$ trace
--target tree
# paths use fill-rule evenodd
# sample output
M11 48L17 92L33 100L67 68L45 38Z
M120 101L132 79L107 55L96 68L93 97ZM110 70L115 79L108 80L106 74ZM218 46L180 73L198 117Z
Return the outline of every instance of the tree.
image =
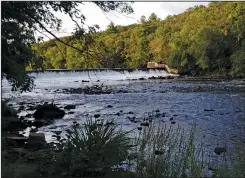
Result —
M46 67L58 67L65 62L65 68L79 68L88 66L93 67L130 67L135 68L144 66L149 61L162 61L170 66L178 68L180 72L188 74L197 75L212 73L225 75L242 76L244 73L244 62L245 18L245 3L239 2L216 2L210 4L208 7L204 6L197 6L177 15L169 16L164 20L160 21L155 21L158 19L154 13L150 16L148 22L142 15L140 24L134 24L126 26L118 26L110 25L108 29L116 29L116 33L112 30L109 34L107 30L95 33L85 35L88 40L84 40L84 36L79 37L79 33L73 38L70 36L66 42L77 48L89 51L90 55L88 55L68 46L64 49L61 42L54 40L43 43L38 43L35 47L40 57L44 57L48 59L44 63ZM62 61L62 55L63 50L66 61Z
M1 2L2 8L1 20L2 30L1 38L2 48L2 74L12 84L12 90L19 90L24 91L32 89L33 85L33 80L27 74L25 70L26 66L32 64L32 66L38 69L42 68L40 57L39 58L31 48L31 44L38 42L35 38L34 32L39 31L46 31L51 35L59 42L78 51L82 54L85 53L91 56L96 55L88 52L86 46L83 48L78 48L67 43L56 37L52 32L52 30L60 30L62 20L55 16L54 12L61 12L70 16L71 20L76 24L76 30L74 34L75 38L83 38L86 34L85 29L80 26L76 19L80 19L81 23L79 24L83 24L85 17L77 7L83 4L82 2L60 1L62 2L54 1L24 1L20 2L14 1L5 2ZM122 13L132 13L133 11L129 3L123 2L102 2L96 1L95 4L101 8L105 12L114 11L119 11ZM99 26L93 26L88 28L89 33L93 33ZM89 46L89 43L85 44Z
M140 20L141 24L147 23L145 22L147 21L145 16L143 16L145 15L141 16Z
M113 22L111 22L107 27L106 31L109 33L117 33L118 31Z
M149 16L148 21L151 22L156 22L160 21L160 17L159 19L155 13L153 13Z

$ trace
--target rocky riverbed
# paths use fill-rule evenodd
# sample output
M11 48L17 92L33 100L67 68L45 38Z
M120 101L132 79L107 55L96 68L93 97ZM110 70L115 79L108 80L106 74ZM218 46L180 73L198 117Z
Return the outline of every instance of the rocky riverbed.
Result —
M59 78L41 77L35 80L36 86L33 91L16 95L10 92L7 86L3 86L3 98L10 98L8 105L16 109L18 118L22 123L19 125L11 125L11 132L20 134L26 136L31 132L44 133L45 137L48 142L55 142L57 139L57 131L62 138L65 130L69 129L72 124L83 124L86 118L91 117L98 120L103 119L114 120L114 123L126 130L130 130L135 129L135 132L139 132L142 127L147 127L149 123L153 121L158 124L163 124L170 125L174 127L178 125L188 129L193 124L197 125L198 132L197 136L204 144L205 147L212 152L217 145L223 146L226 144L231 145L237 141L244 142L245 128L245 80L196 80L174 79L170 76L144 77L138 77L137 79L123 80L117 80L113 82L102 80L90 80L79 78L67 78L64 76ZM64 113L55 118L37 118L34 113L45 104L54 104L59 109Z

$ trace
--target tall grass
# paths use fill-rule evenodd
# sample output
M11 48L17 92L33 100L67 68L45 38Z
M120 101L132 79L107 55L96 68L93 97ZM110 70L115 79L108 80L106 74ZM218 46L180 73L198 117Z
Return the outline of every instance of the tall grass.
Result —
M112 171L112 167L121 163L126 158L129 153L130 148L130 138L128 137L129 133L118 129L116 125L109 123L105 121L97 121L92 119L88 119L83 126L75 126L68 132L67 136L67 140L58 146L56 152L58 152L56 157L52 158L55 172L59 171L65 175L74 176L103 176L107 174Z
M214 177L245 177L245 144L238 143L240 144L236 144L232 154L224 154L223 157L222 161L217 164L216 170L214 174Z
M189 138L185 138L187 134L178 126L177 128L162 126L155 127L153 124L148 127L144 128L142 132L137 139L138 146L137 146L135 151L136 155L135 170L137 177L155 177L153 178L170 177L191 176L198 177L203 175L203 162L200 158L201 154L203 154L202 149L195 148L194 143L194 139L195 127L192 128L189 134Z
M188 132L179 126L171 126L163 125L155 126L154 122L147 127L144 127L137 136L132 136L132 132L123 131L111 122L87 119L84 125L74 125L71 130L67 131L66 139L62 139L61 143L56 145L56 147L42 154L42 158L36 171L38 176L40 172L43 176L94 177L130 177L135 178L146 177L151 178L174 177L205 177L210 176L207 171L208 167L204 148L195 144L195 138L196 128L194 125ZM244 146L238 146L232 155L223 154L224 158L221 162L216 164L215 171L213 176L218 177L245 177L245 151ZM22 177L26 174L22 169L17 172L11 172L6 163L4 174ZM21 163L16 161L16 165L23 164L23 158ZM14 167L14 163L11 162L10 168ZM34 171L31 175L35 175ZM20 166L22 168L26 165Z

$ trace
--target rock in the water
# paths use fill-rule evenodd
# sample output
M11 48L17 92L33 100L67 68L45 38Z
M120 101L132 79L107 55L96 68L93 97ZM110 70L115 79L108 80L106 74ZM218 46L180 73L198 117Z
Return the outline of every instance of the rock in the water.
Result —
M82 80L82 82L90 82L87 80Z
M112 108L114 106L110 105L107 105L106 108Z
M76 112L72 111L69 111L68 114L74 114Z
M74 105L67 105L63 108L68 110L72 109L75 109L77 107Z
M155 150L154 154L155 152L155 155L160 155L164 154L164 152L159 150Z
M33 114L29 114L25 115L25 117L31 117L32 115Z
M47 125L51 124L51 122L49 122L46 120L35 120L32 124L32 125L37 127L37 128Z
M35 107L31 105L31 107L30 105L27 109L26 107L26 110L35 110Z
M3 117L4 116L8 117L11 116L17 116L17 114L18 112L14 109L10 107L6 106L5 105L4 109L2 108Z
M155 116L156 118L157 116L157 118L161 116L160 112L159 114L158 112Z
M149 126L149 123L148 122L144 122L139 125L143 126Z
M213 109L204 109L204 111L216 111Z
M94 116L95 118L99 118L100 116L100 114L95 114Z
M140 127L136 128L140 131L142 130L142 127Z
M63 117L65 114L65 112L57 107L56 105L50 104L43 104L42 106L38 107L36 111L35 111L33 115L35 119L40 119L49 118L51 119Z
M166 79L166 77L162 76L158 76L157 79Z
M60 135L62 132L63 131L51 131L57 135Z
M177 122L173 121L172 120L171 124L175 124Z
M18 110L19 111L24 110L24 106L20 106Z
M160 110L158 109L156 109L155 112L160 112Z
M112 121L107 121L105 124L107 126L116 124Z
M24 129L28 126L24 124L26 123L21 122L19 118L17 117L12 116L10 117L3 117L2 120L2 129L5 130L13 130L18 129L22 128L20 129Z
M147 79L156 79L156 77L154 76L150 77Z
M20 116L19 119L21 121L22 121L26 118L24 116Z
M27 147L30 148L37 148L41 146L44 146L46 144L45 135L42 133L38 133L30 132L29 137L27 143Z
M29 131L31 132L37 132L39 130L36 128L34 128Z
M216 154L221 155L219 154L223 153L227 151L226 148L222 147L216 147L214 151Z
M145 80L145 78L140 78L137 80Z

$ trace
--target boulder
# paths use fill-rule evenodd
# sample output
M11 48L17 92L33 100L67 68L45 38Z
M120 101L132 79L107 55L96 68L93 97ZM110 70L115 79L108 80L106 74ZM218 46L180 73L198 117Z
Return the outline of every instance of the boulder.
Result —
M162 76L158 76L157 79L166 79L166 77Z
M77 107L74 105L67 105L63 108L68 110L72 109L75 109Z
M57 135L60 135L62 132L63 131L51 131Z
M34 112L33 117L36 119L42 119L46 118L53 119L63 117L65 114L66 113L55 105L53 104L45 104L47 103L43 104L42 106L38 107L36 111Z
M107 105L106 108L112 108L114 106L110 105Z
M154 76L150 77L147 79L158 79Z
M24 116L26 117L32 117L32 114L28 113L28 114Z
M164 154L164 152L159 150L155 150L154 154L155 152L155 155L160 155Z
M26 110L35 110L35 107L31 105L32 106L27 107Z
M161 116L160 112L159 114L158 112L156 115L155 113L155 117L157 117L157 118Z
M45 145L46 144L45 135L42 133L38 133L30 132L29 137L27 143L26 147L27 146L29 148L38 148Z
M37 132L38 130L38 128L33 128L29 131L32 132Z
M204 111L216 111L213 109L204 109Z
M116 124L112 121L107 121L105 124L105 126L114 125Z
M17 116L17 114L18 112L14 109L10 107L6 106L3 108L2 107L3 111L2 109L3 116L9 117L12 116Z
M19 111L24 110L24 106L20 106L18 110Z
M2 129L5 130L11 130L20 129L24 129L28 126L25 123L21 122L19 118L14 116L10 116L12 117L3 117L2 120Z
M95 114L94 116L95 118L99 118L100 116L100 114Z
M148 122L144 122L139 125L143 126L149 126L149 123Z
M38 128L43 126L51 124L52 122L48 120L36 120L31 124L34 126Z
M214 151L216 154L221 155L219 154L223 153L227 151L226 148L222 147L216 147Z
M136 128L140 131L142 130L142 127L140 127Z

